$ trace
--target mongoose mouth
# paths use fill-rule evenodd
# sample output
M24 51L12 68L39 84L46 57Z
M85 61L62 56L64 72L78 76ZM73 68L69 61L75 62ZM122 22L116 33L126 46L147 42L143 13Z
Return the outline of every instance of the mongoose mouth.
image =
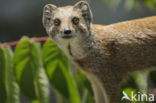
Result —
M68 39L72 38L72 36L62 36L62 38Z

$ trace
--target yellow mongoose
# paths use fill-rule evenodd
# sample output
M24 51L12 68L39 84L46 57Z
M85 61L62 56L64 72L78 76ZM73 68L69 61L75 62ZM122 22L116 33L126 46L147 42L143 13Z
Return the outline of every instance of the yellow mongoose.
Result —
M48 4L44 7L43 14L43 24L46 30L49 35L58 46L66 53L68 57L82 68L89 77L93 85L95 96L96 103L117 103L117 99L116 101L119 85L120 83L127 74L139 70L143 70L152 68L156 68L156 16L148 17L146 18L123 22L105 26L100 25L92 24L92 13L89 6L87 2L81 1L72 6L58 7L52 4Z

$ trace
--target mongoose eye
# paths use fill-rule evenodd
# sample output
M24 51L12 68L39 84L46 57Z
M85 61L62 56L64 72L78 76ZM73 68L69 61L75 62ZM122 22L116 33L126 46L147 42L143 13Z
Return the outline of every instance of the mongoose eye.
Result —
M54 22L55 25L58 26L62 23L61 22L59 19L55 19Z
M79 22L79 18L75 17L72 19L73 24L77 25Z

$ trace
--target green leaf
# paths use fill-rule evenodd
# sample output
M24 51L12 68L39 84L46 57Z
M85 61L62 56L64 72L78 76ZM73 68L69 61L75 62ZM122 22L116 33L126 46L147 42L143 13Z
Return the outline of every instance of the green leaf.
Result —
M48 103L49 101L49 88L48 79L47 79L42 66L41 55L40 51L40 47L39 43L35 42L30 42L29 38L25 37L23 37L20 42L17 46L15 50L14 59L14 69L16 74L16 78L20 87L21 92L30 100L34 103Z
M49 88L49 84L48 79L45 72L43 68L40 68L37 74L35 81L36 90L38 98L40 102L41 103L49 103L50 98L49 95L50 95Z
M55 95L56 103L70 103L68 99L66 99L62 96L60 92L58 92L55 88L54 91Z
M135 81L137 85L139 90L141 93L145 93L146 95L147 91L147 82L148 76L148 72L144 72L146 71L142 72L136 72L135 75Z
M40 102L41 103L49 103L50 98L49 95L50 95L49 88L49 84L47 76L44 70L42 61L41 56L41 52L39 43L35 42L37 43L33 43L34 47L33 51L32 49L32 54L35 55L37 54L36 59L34 57L34 59L38 65L36 65L38 69L37 70L35 79L34 83L35 81L35 87L37 96Z
M156 5L155 0L144 0L145 3L147 7L151 10L155 10L156 9Z
M5 65L5 61L6 57L4 53L4 48L1 47L0 50L0 98L1 102L6 103L7 96L6 92L5 83L5 67L6 69Z
M128 10L132 10L135 3L135 0L128 0L126 1L125 2L125 8Z
M94 96L93 92L90 81L89 80L85 75L80 69L81 68L77 68L77 70L78 76L81 81L81 82L83 85L93 97L93 94Z
M75 77L76 78L78 87L79 87L79 91L81 96L81 103L94 103L94 95L91 84L89 80L83 72L82 70L81 72L81 69L77 67L76 69L77 71L77 75L73 77Z
M46 41L43 48L43 58L44 66L46 70L46 72L51 83L57 91L61 93L65 98L70 99L71 102L74 103L80 103L80 99L77 87L76 86L75 82L70 73L69 69L69 65L67 57L64 54L50 39Z
M133 98L131 97L132 95L131 96L132 93L135 94L138 92L134 89L132 88L127 88L123 90L131 100ZM128 100L124 100L125 102L122 101L122 103L136 103L136 101L132 101L132 102Z
M154 85L155 87L156 85L156 71L152 70L154 71L150 71L149 76L149 77L151 81Z
M15 79L15 76L13 72L12 54L11 48L9 47L6 48L0 47L0 101L3 103L19 103L19 89L17 83Z

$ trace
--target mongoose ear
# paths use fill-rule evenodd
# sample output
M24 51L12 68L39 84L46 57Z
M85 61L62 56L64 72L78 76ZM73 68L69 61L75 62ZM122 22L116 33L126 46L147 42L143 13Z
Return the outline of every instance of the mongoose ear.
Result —
M51 4L48 4L44 6L43 11L43 19L42 17L43 26L45 27L49 25L51 20L53 16L55 11L57 8L55 5Z
M74 9L79 9L82 13L82 15L87 22L88 20L88 24L89 23L93 21L93 17L89 4L85 1L81 1L79 2L74 5Z

